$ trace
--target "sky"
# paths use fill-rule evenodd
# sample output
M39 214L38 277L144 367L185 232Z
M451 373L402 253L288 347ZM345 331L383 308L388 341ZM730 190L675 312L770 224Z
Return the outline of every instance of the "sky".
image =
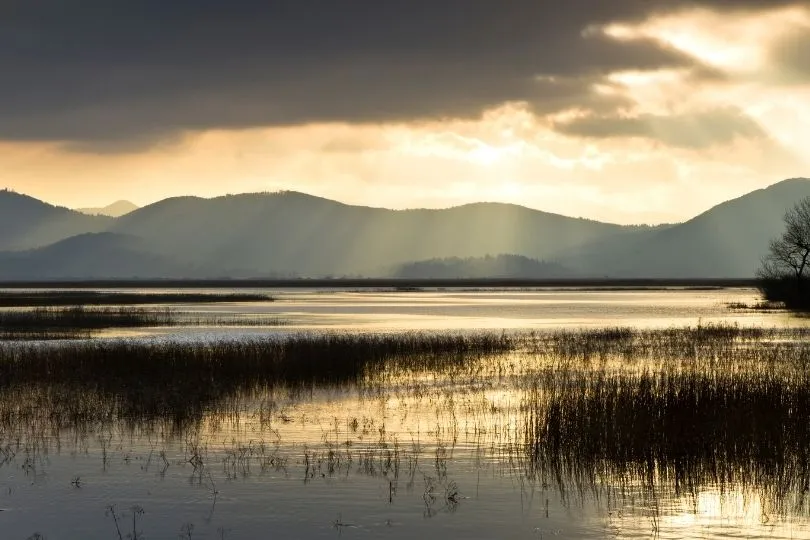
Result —
M171 196L296 190L350 203L393 208L446 207L476 201L510 202L556 213L620 223L682 222L720 202L792 177L810 176L810 2L755 0L207 0L2 0L0 14L0 186L68 207L101 206L122 198L143 205Z

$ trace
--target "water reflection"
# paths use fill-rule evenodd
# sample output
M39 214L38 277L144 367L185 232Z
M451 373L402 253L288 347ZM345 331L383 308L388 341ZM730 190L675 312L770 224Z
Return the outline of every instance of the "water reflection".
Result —
M126 534L170 539L192 530L193 538L317 537L386 534L395 537L606 537L719 538L745 535L790 538L810 536L807 494L810 490L810 351L805 332L758 330L709 326L684 330L569 332L509 338L385 337L380 341L302 339L297 343L260 342L253 348L223 345L209 349L146 348L140 343L52 346L47 355L17 344L1 350L5 364L0 384L0 504L7 510L0 515L11 538L25 538L37 530L49 537L115 538L117 526ZM255 362L228 366L226 359Z
M247 320L265 317L285 323L281 328L269 328L263 330L285 333L303 330L346 330L370 332L419 330L428 331L502 329L515 330L605 326L612 325L659 328L709 322L724 322L748 325L780 326L807 324L810 320L792 317L782 311L730 310L729 304L757 304L760 294L754 289L726 289L698 290L674 288L655 290L557 290L553 289L465 291L461 290L377 291L317 290L281 290L257 289L243 292L274 296L275 302L218 303L189 305L171 304L166 306L191 318L203 319L219 317L236 322L240 317ZM185 328L141 330L138 335L155 334L198 337L232 335L234 329L198 328L191 325ZM199 289L185 293L208 294L222 291ZM145 292L132 289L116 291L123 293ZM245 334L256 334L258 330L244 329ZM116 336L123 332L113 331L106 334ZM178 291L164 290L167 294Z

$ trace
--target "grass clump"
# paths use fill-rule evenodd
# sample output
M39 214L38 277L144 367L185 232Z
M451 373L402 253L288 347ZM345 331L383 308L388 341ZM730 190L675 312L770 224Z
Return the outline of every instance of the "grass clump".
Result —
M739 302L729 302L725 304L728 309L736 311L748 311L759 312L780 311L785 309L784 303L775 301L765 300L753 303Z

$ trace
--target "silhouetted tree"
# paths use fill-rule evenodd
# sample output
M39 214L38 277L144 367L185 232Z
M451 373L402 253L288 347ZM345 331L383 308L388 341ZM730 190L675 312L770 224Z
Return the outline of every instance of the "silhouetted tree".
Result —
M785 230L780 237L771 241L768 254L764 257L758 275L761 283L760 287L768 300L784 301L788 307L810 307L810 296L806 282L810 273L810 197L801 200L784 215Z

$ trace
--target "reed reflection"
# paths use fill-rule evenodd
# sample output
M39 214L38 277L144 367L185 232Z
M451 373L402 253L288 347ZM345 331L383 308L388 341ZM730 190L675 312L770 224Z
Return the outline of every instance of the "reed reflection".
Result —
M215 492L218 481L272 472L305 481L360 474L386 483L392 505L404 492L421 495L426 517L463 506L466 486L474 473L514 478L517 491L595 514L620 530L681 531L690 527L769 527L806 526L810 485L810 351L804 330L743 329L726 325L663 330L612 329L517 335L439 335L417 334L307 336L202 345L152 342L84 342L37 345L8 344L0 348L0 459L6 467L45 466L38 455L82 449L103 455L125 441L159 467L171 452L183 454L175 463Z

